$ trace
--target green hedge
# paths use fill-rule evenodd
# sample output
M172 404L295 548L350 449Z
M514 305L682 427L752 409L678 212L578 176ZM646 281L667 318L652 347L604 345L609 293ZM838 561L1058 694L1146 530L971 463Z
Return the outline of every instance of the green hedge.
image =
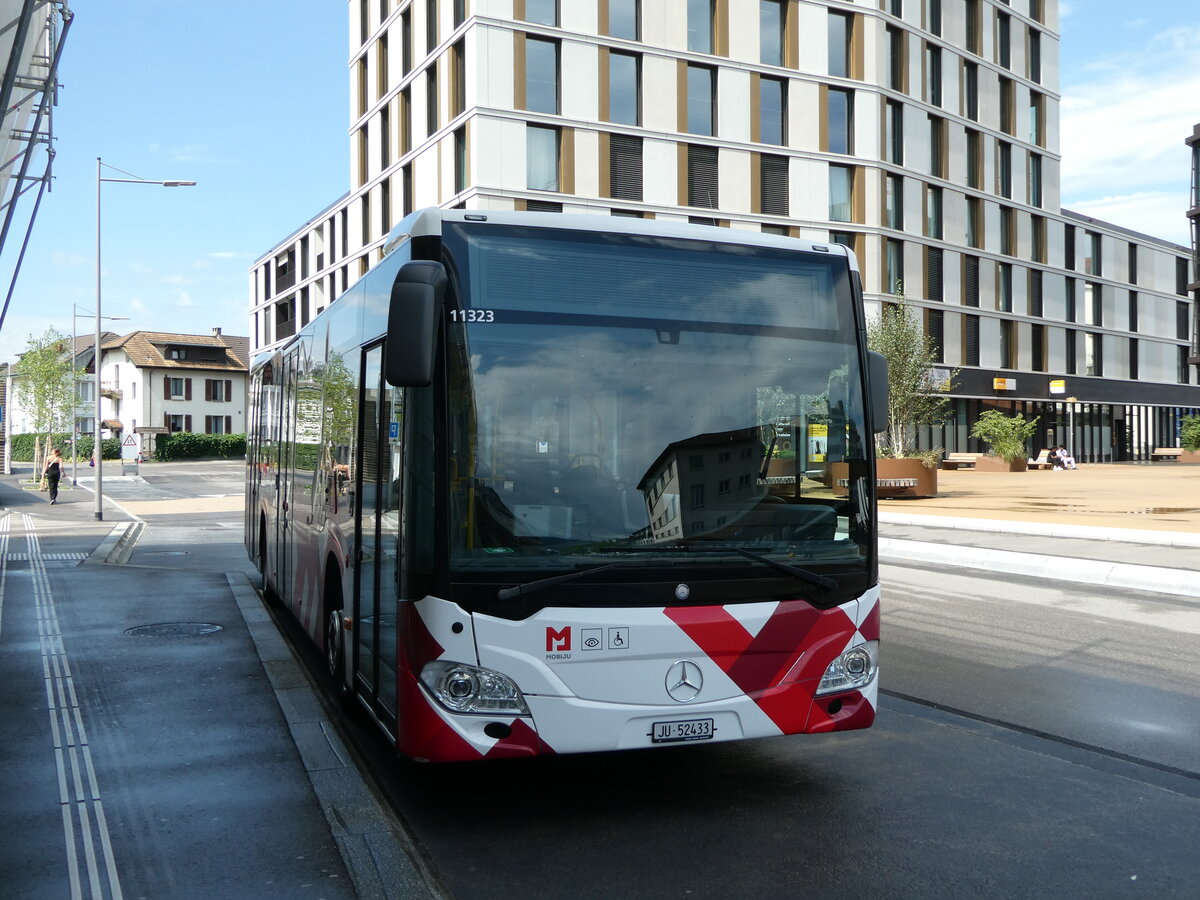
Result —
M12 460L20 462L32 462L37 439L41 436L30 433L11 435L10 443ZM76 446L79 460L84 461L90 459L94 444L93 435L81 435L77 440ZM104 438L102 444L104 459L120 459L120 442L118 438ZM67 461L71 460L71 437L66 434L52 435L51 445L59 448ZM43 452L47 449L43 446Z
M241 458L245 456L246 448L246 438L244 434L230 435L200 434L185 432L157 435L155 442L155 458L159 461L171 461L204 458Z

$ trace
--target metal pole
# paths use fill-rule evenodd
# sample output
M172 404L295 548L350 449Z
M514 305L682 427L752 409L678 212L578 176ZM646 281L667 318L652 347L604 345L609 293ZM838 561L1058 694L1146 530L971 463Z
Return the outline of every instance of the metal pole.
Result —
M100 345L101 341L101 168L101 158L97 156L96 175L96 311L94 355L95 398L94 445L93 451L95 466L95 518L99 521L103 521L101 411L100 377L101 361Z
M73 388L71 410L71 432L73 464L72 475L72 486L78 486L78 459L77 446L78 424L78 381L76 360L77 356L76 332L77 328L77 306L73 302L72 307L73 312L71 357L72 375L72 384Z

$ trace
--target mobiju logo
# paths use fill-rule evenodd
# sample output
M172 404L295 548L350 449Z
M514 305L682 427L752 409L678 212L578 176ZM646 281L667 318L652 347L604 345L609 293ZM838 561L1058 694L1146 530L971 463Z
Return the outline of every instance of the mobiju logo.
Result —
M571 651L571 626L566 626L560 630L550 627L546 627L546 652Z

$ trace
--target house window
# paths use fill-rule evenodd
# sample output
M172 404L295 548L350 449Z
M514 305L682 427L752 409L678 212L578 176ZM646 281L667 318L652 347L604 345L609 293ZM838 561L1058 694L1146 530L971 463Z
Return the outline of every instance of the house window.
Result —
M848 166L830 165L829 170L829 189L830 193L829 210L829 217L831 221L844 222L853 222L853 198L854 168Z
M527 125L527 186L530 190L559 191L559 132L558 128L532 125Z
M789 162L787 156L762 155L760 159L760 185L761 213L771 215L789 215L788 197L788 182Z
M609 164L610 186L609 196L613 198L639 201L643 199L642 137L612 134L609 138Z
M640 91L640 55L612 51L608 55L609 95L609 121L625 124L638 125L641 120Z
M827 92L827 109L828 153L853 154L853 90L830 88Z
M205 415L205 434L228 434L232 433L232 417L228 416Z
M228 402L232 400L232 381L228 379L205 379L205 399L209 401L218 402Z
M767 65L779 66L783 64L784 28L784 13L782 0L760 0L759 8L760 14L760 62Z
M836 77L851 77L851 57L852 19L850 13L830 12L828 18L828 61L829 75Z
M713 12L713 0L687 0L687 47L689 51L704 53L713 53L713 46L714 19Z
M558 0L525 0L525 21L554 26L559 25L558 14Z
M786 82L782 79L764 77L759 78L759 95L760 129L759 142L783 146L786 142Z
M192 379L188 378L166 376L164 379L164 399L178 399L191 400L191 383Z
M526 37L526 86L525 109L531 111L557 114L559 110L559 45L557 41Z
M640 0L608 0L608 23L607 34L613 37L635 40L640 40L640 17L639 12Z
M697 207L718 208L718 150L714 147L695 145L687 145L687 205Z
M686 130L691 134L710 135L714 134L715 113L715 70L705 66L688 65L687 70L687 95Z
M167 414L165 417L165 425L171 433L187 432L191 431L191 415L173 415Z

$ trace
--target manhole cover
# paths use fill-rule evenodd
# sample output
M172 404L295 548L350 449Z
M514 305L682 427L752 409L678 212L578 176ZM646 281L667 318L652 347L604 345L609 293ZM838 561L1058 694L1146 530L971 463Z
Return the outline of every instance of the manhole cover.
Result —
M222 630L222 626L209 623L182 622L162 623L131 627L125 630L126 635L137 636L192 636L210 634Z

